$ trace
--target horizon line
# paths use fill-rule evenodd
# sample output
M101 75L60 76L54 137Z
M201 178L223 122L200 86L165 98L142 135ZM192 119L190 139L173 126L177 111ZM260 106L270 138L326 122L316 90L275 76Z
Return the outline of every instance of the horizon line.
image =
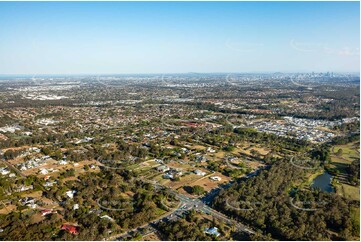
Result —
M164 72L144 73L140 72L134 73L44 73L38 74L30 73L14 74L10 73L8 74L4 74L0 73L0 76L33 76L34 79L37 76L78 76L82 75L89 76L112 75L160 75L189 74L245 74L294 74L319 73L323 73L346 74L359 74L360 76L360 71L334 71L328 70L330 71L253 71L231 72Z

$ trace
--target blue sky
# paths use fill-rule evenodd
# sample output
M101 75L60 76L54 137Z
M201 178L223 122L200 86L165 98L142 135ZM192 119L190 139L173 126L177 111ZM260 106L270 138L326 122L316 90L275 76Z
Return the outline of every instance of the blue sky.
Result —
M359 72L360 60L360 9L359 2L0 2L0 74L95 74L213 72L297 72L312 71Z

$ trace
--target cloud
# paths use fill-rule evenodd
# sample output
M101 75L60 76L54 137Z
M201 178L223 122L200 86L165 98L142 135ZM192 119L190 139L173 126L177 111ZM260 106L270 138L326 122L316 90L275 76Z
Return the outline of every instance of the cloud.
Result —
M354 49L347 47L346 47L342 48L342 49L338 51L338 54L342 56L359 56L360 52L359 54L359 48Z
M305 42L296 42L293 38L290 42L290 46L294 49L301 52L316 52L322 48L326 45L323 43Z
M359 50L359 48L352 48L348 47L338 48L333 48L324 43L306 42L298 42L293 39L290 42L290 46L294 49L300 52L316 52L324 54L332 55L347 56L358 56L360 55Z

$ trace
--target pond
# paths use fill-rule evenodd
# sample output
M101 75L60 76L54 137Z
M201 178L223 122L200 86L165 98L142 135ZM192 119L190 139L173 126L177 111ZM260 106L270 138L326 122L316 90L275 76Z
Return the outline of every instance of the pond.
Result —
M314 179L312 183L311 188L317 188L325 192L334 192L334 189L331 184L332 177L329 173L325 171L324 173L318 176Z

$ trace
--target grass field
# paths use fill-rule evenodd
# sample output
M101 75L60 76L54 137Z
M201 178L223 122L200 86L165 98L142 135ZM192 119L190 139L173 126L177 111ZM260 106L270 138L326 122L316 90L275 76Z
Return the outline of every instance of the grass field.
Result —
M191 171L195 169L197 169L189 164L185 163L181 164L180 162L176 161L172 161L168 163L167 166L171 168L178 169L182 169L184 173L185 172L187 171Z
M338 170L339 174L336 180L334 180L333 184L336 189L337 194L346 198L352 200L360 201L360 192L359 187L346 184L347 182L348 171L347 170L349 166L354 159L360 159L359 148L359 142L353 142L343 145L337 145L331 148L331 160L330 169L334 168ZM342 155L337 155L338 150L342 148Z
M249 156L252 156L251 151L252 149L256 151L262 155L265 155L270 151L262 147L258 147L254 146L250 148L248 147L244 147L235 149L232 153L235 154L241 153L245 154Z
M354 159L358 159L360 158L359 149L359 142L354 142L343 145L337 145L331 148L331 161L330 168L335 168L342 174L346 176L347 174L347 169L349 164L351 164ZM342 155L337 155L338 149L342 149Z
M358 187L349 185L347 184L340 183L334 185L336 189L336 193L346 198L351 200L355 200L359 201L360 199L360 191Z
M355 159L360 158L359 147L359 142L354 142L343 145L337 145L332 148L332 152L331 159L332 162L342 163L349 164ZM342 154L341 156L337 156L336 152L337 153L339 149L342 149Z

